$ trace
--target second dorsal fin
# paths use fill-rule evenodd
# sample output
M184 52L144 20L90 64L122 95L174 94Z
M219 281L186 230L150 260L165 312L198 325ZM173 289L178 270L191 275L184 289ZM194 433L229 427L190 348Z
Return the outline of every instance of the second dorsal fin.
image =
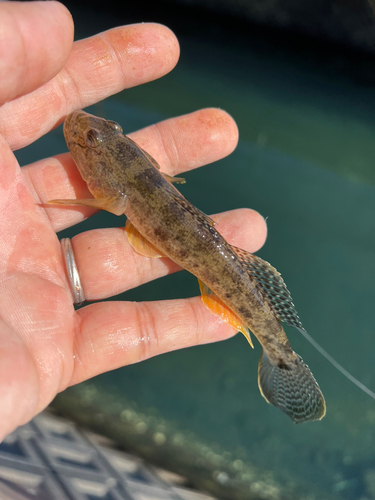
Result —
M292 300L292 298L279 272L266 261L250 253L236 247L231 247L250 274L256 281L262 294L266 297L278 318L290 326L300 329L304 331L304 328L300 320Z

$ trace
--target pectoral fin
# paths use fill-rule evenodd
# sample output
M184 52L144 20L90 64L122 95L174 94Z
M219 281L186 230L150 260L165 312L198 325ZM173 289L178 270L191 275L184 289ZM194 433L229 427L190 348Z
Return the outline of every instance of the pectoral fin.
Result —
M162 253L153 245L135 228L128 218L124 229L130 244L135 251L141 255L148 257L155 258L161 258L166 256Z
M239 318L231 310L227 305L222 302L220 298L209 289L202 281L198 279L202 299L203 303L212 313L231 326L237 331L239 331L244 334L250 345L253 348L249 330Z
M231 247L239 258L247 270L251 277L255 279L261 292L275 312L280 321L284 322L290 326L295 327L304 331L304 329L293 303L292 298L279 272L266 261L250 253L236 247Z
M84 206L104 210L119 216L124 214L126 207L127 202L127 198L125 195L121 197L117 197L113 199L103 198L79 199L58 199L47 201L48 204L69 205L73 205Z

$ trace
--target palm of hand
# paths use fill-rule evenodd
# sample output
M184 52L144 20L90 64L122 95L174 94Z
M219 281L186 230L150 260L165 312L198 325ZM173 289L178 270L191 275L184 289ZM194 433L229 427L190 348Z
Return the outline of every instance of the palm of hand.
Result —
M2 80L0 118L0 204L1 293L0 306L0 391L2 395L0 411L0 438L39 412L64 388L103 372L170 350L226 338L235 333L205 309L198 298L150 303L98 302L75 311L56 232L77 223L94 212L81 207L63 208L44 205L47 200L57 198L84 198L90 196L69 154L58 155L20 169L12 152L29 144L58 124L73 109L84 107L123 89L155 79L170 71L177 61L179 52L177 40L168 29L160 25L146 24L118 28L72 45L72 20L62 4L49 2L30 4L0 4L0 24L15 26L1 42L12 48L3 64L7 78ZM220 110L206 109L143 129L131 136L161 164L163 170L172 175L209 163L230 153L237 143L237 129L232 119ZM133 253L121 229L93 230L76 236L72 242L86 298L90 300L100 300L177 270L177 266L166 259L147 259ZM263 219L250 209L217 215L219 231L232 243L253 252L264 243L266 231ZM12 71L14 60L23 60L20 71Z

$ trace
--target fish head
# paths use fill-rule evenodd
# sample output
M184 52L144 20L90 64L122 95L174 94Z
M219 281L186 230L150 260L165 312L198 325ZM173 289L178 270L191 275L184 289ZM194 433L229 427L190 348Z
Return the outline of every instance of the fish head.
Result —
M111 164L116 156L117 144L126 139L123 133L121 126L116 122L97 117L80 110L71 113L66 117L63 128L65 140L73 158L82 177L86 182L91 192L95 195L95 191L102 190L103 185L107 185L114 173Z

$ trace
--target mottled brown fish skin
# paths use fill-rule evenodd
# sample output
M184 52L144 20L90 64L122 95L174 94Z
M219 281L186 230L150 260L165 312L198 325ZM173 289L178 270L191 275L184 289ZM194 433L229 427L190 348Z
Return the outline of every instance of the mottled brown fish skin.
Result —
M255 281L249 274L230 246L218 232L208 218L183 197L177 189L160 173L156 162L133 141L122 134L122 130L116 123L99 118L79 110L67 116L64 126L64 133L67 144L82 176L95 198L115 199L126 195L126 208L124 213L139 232L164 254L205 283L250 329L257 337L271 361L280 365L289 365L295 362L296 356L276 315L257 287ZM87 134L94 137L98 143L97 147L87 147Z

